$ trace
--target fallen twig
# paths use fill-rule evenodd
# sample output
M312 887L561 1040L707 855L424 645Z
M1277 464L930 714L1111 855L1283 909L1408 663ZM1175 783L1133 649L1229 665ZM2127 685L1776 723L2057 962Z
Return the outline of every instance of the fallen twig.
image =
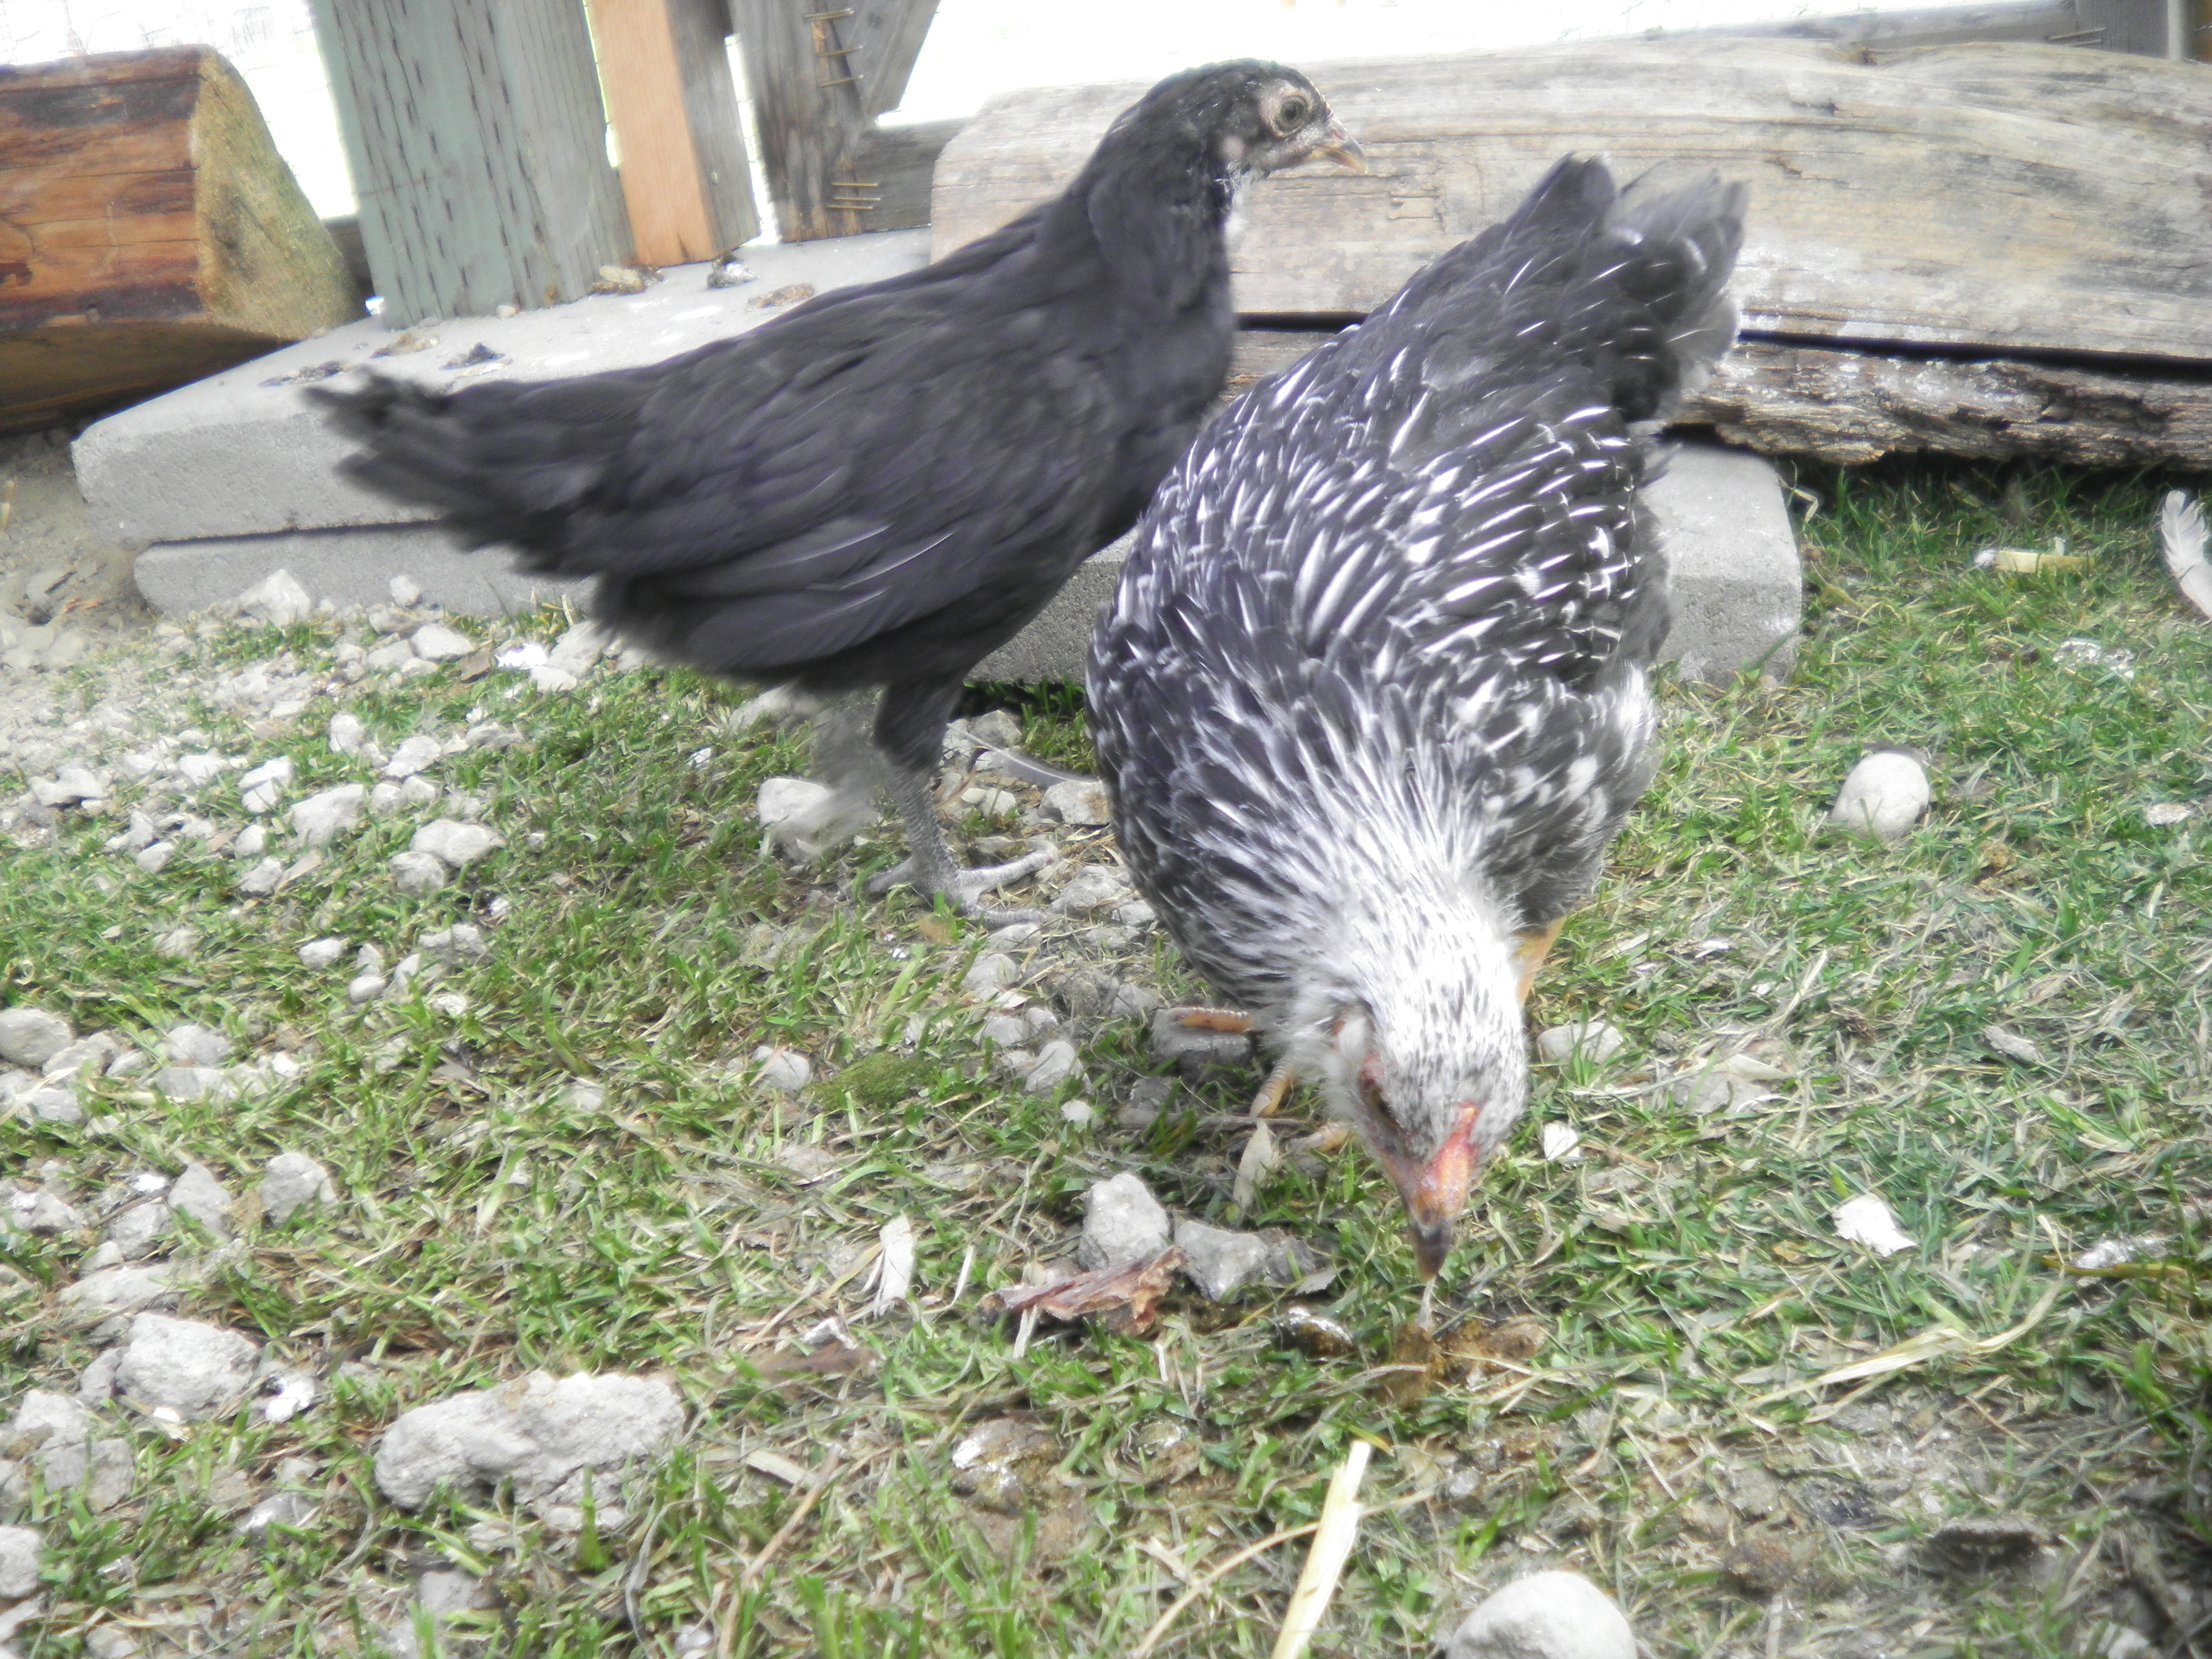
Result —
M1290 1599L1271 1659L1301 1659L1327 1610L1355 1540L1362 1513L1356 1495L1374 1449L1364 1440L1355 1440L1330 1483L1304 1567Z

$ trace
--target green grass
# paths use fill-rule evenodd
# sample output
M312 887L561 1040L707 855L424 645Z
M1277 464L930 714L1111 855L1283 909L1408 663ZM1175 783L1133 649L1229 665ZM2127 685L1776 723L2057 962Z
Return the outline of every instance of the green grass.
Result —
M1166 1202L1226 1222L1247 1078L1197 1092L1141 1133L1114 1127L1113 1103L1149 1066L1133 1022L1086 1034L1090 1129L994 1076L959 978L985 936L854 884L897 854L895 831L817 871L763 859L750 804L763 777L805 769L799 739L721 724L738 695L678 671L604 673L565 697L440 674L349 701L380 740L501 720L530 741L446 760L438 781L479 794L509 844L436 896L399 898L382 870L417 818L377 819L276 898L239 902L228 863L190 850L155 877L100 848L118 821L73 822L0 864L3 994L135 1037L192 1018L304 1062L296 1083L237 1105L178 1104L104 1085L112 1133L0 1125L0 1170L61 1159L75 1194L194 1157L243 1192L278 1149L321 1158L344 1194L334 1211L252 1231L185 1306L334 1376L330 1401L282 1426L247 1412L180 1433L132 1419L137 1496L108 1516L40 1494L53 1611L15 1638L28 1659L77 1654L91 1626L130 1620L195 1653L375 1653L410 1572L436 1557L490 1577L503 1607L447 1635L460 1650L540 1656L675 1653L678 1631L704 1623L727 1655L1126 1655L1178 1588L1161 1556L1196 1566L1312 1516L1352 1437L1380 1443L1370 1498L1438 1492L1366 1524L1318 1652L1417 1655L1477 1589L1551 1561L1587 1571L1623 1599L1652 1653L2070 1654L2149 1555L2177 1584L2212 1581L2205 1395L2209 816L2153 829L2145 805L2212 797L2212 632L2173 598L2149 543L2150 482L2057 473L2027 481L2025 522L2001 520L1987 473L1900 468L1807 477L1814 592L1791 681L1666 688L1668 763L1538 988L1536 1023L1604 1017L1632 1038L1620 1060L1541 1070L1528 1122L1491 1169L1443 1285L1449 1316L1534 1315L1547 1335L1534 1358L1388 1405L1374 1375L1416 1301L1395 1204L1356 1152L1286 1168L1237 1225L1286 1227L1340 1267L1321 1300L1357 1337L1356 1357L1314 1360L1280 1340L1267 1295L1222 1310L1180 1293L1149 1340L1047 1328L1023 1354L976 1296L1065 1251L1090 1181L1133 1164ZM374 1437L404 1408L535 1368L668 1371L696 1418L624 1524L579 1541L485 1494L452 1494L410 1516L373 1495ZM67 1387L94 1352L53 1303L94 1238L0 1239L1 1409L27 1383ZM428 988L468 1002L349 1005L346 969L306 969L297 944L334 933L402 953L422 932L483 923L494 955ZM1819 818L1869 743L1916 744L1934 756L1937 801L1924 827L1891 848L1834 839ZM2057 1581L1922 1575L1912 1546L1949 1515L2014 1508L2041 1516L2062 1549ZM952 1490L950 1450L978 1420L1029 1413L1062 1449L1026 1515L998 1519ZM1181 1617L1163 1653L1265 1654L1303 1547L1286 1546L1231 1572ZM2033 1329L1995 1352L1956 1352L1910 1370L1822 1423L1807 1417L1846 1391L1788 1389L1940 1324L1988 1338L2056 1294ZM1751 1043L1788 1073L1765 1103L1697 1116L1648 1079ZM188 713L224 752L295 757L293 797L365 775L324 748L327 701L264 741L210 708ZM778 1382L760 1362L833 1312L875 1356L866 1376ZM283 1457L317 1461L319 1512L256 1551L233 1528ZM915 1223L918 1305L868 1322L860 1272L884 1223ZM794 1493L743 1462L755 1449L845 1466L754 1583L743 1572L793 1516ZM1976 548L2058 536L2098 559L2087 574L2021 580L1975 569ZM334 624L210 640L199 661L328 663ZM1881 1193L1917 1247L1884 1260L1835 1238L1829 1212L1858 1191ZM1780 1602L1746 1599L1722 1568L1748 1537L1778 1538L1803 1564ZM1089 764L1076 700L1057 693L1023 700L1026 744L1060 764ZM819 1080L799 1097L757 1090L747 1059L764 1042L807 1052ZM2132 1273L2070 1276L2052 1264L2118 1235L2160 1240ZM1140 1447L1164 1423L1196 1436L1194 1465L1151 1468ZM2059 657L2072 637L2132 651L2132 679ZM1562 1118L1584 1136L1582 1162L1543 1162L1535 1125ZM826 1149L836 1173L801 1186L776 1158L795 1140ZM184 922L201 935L190 960L161 958L151 941ZM2040 1065L1993 1052L1990 1024L2033 1042ZM1765 1516L1738 1489L1759 1469L1784 1497ZM1172 994L1194 990L1162 948L1145 969ZM236 824L235 792L216 785L198 810Z

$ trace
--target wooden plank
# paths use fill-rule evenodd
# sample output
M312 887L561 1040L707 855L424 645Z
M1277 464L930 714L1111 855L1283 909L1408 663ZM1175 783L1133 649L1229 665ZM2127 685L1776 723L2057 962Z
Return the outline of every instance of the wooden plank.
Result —
M1891 50L1973 42L2016 41L2069 46L2157 57L2180 55L2168 52L2168 0L2027 0L2023 3L1988 6L1954 6L1892 12L1864 12L1654 33L1644 38L1755 37L1799 39Z
M763 159L782 240L794 241L852 234L863 229L872 199L864 188L868 177L856 168L867 123L855 78L847 72L846 7L822 5L818 0L732 0L732 11L743 51Z
M1595 43L1535 51L1331 66L1322 89L1366 149L1373 175L1294 174L1265 181L1249 194L1247 231L1231 252L1237 305L1245 314L1363 313L1388 297L1422 264L1503 216L1563 151L1602 151L1625 176L1667 161L1714 167L1751 185L1751 211L1737 287L1747 327L1802 341L1952 344L2011 352L2057 350L2212 358L2212 192L2175 185L2203 173L2203 132L2212 129L2212 77L2193 65L2023 44L1968 45L1885 54L1789 40L1702 39ZM992 100L947 148L938 166L933 216L940 254L988 231L1063 185L1138 86L1025 90Z
M720 0L591 0L591 14L609 118L616 134L620 176L638 262L654 266L703 261L750 238L757 230L733 82L729 72Z
M218 55L197 47L88 58L0 72L0 429L19 429L173 386L360 314L338 249L280 159L245 85Z
M852 14L844 23L844 40L850 49L846 65L858 81L861 107L867 115L878 115L898 107L936 9L938 0L842 0ZM834 2L816 8L823 12L843 9Z
M854 169L861 183L850 192L850 199L868 199L871 204L861 217L861 228L871 232L925 228L930 224L931 196L936 164L944 149L965 125L964 118L936 122L871 128L862 135Z
M575 0L312 0L360 202L363 242L391 322L489 313L502 303L534 307L587 293L600 265L627 261L632 249L619 185L605 157L604 114L584 13Z

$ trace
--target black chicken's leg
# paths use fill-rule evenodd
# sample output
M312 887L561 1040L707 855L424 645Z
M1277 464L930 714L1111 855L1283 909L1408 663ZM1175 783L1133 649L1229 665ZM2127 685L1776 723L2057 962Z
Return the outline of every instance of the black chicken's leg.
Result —
M871 878L866 890L873 895L905 884L933 896L942 895L958 910L994 925L1042 920L1042 911L994 910L979 904L980 896L1055 862L1057 854L1047 848L999 866L963 871L953 864L938 817L935 788L936 769L947 721L961 687L957 679L951 684L893 684L884 690L872 738L888 765L888 788L906 829L910 854L899 865Z

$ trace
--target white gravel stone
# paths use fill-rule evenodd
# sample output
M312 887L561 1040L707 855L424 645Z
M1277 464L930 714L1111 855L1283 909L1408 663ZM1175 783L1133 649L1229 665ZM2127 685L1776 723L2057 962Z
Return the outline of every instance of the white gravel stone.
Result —
M981 1034L984 1040L1001 1048L1012 1048L1027 1042L1030 1035L1027 1024L1018 1013L998 1013L987 1018L981 1028Z
M1110 806L1104 785L1091 780L1074 780L1050 785L1042 793L1042 809L1048 817L1072 825L1102 825L1110 822Z
M171 1208L191 1218L221 1241L230 1237L236 1200L207 1167L197 1163L188 1163L169 1190L167 1200Z
M1095 1121L1097 1115L1096 1110L1087 1100L1077 1097L1065 1103L1060 1107L1060 1115L1064 1121L1079 1127L1087 1126Z
M411 646L416 656L426 661L437 662L453 660L469 655L477 648L472 641L454 629L440 623L429 623L417 629L411 637Z
M443 747L438 738L418 732L404 739L393 752L382 769L384 777L395 781L410 778L422 772L443 757Z
M427 852L411 850L394 855L390 863L395 885L401 893L410 896L424 896L440 891L447 883L446 866L440 859Z
M380 997L389 988L389 980L380 973L367 973L356 976L349 982L347 994L349 1004L359 1006Z
M135 854L134 861L140 869L149 874L158 874L173 860L179 849L174 842L164 840L153 842Z
M324 969L333 966L349 951L350 941L337 937L327 937L304 944L299 947L298 955L303 964L313 969Z
M236 1087L226 1071L219 1067L170 1066L159 1068L149 1079L149 1086L174 1101L195 1101L210 1098L222 1100L235 1097Z
M763 1046L755 1050L752 1058L757 1069L757 1079L763 1086L782 1092L794 1093L805 1087L811 1076L811 1065L808 1056L787 1048Z
M331 750L340 757L351 757L364 755L369 746L365 724L350 711L340 711L332 716L328 729L326 741Z
M1039 1046L1035 1063L1023 1074L1024 1087L1031 1093L1049 1095L1072 1079L1081 1076L1082 1067L1076 1045L1064 1039L1056 1039Z
M174 1270L164 1264L142 1266L116 1266L89 1273L60 1291L59 1301L64 1310L80 1321L89 1322L156 1305L172 1304L179 1291Z
M963 976L962 988L974 996L989 996L1007 988L1019 977L1019 968L1012 957L1000 952L988 952L979 957Z
M235 890L240 896L252 897L269 896L276 891L285 873L285 865L276 858L265 858L256 863L236 880Z
M110 1034L100 1032L71 1042L52 1054L40 1068L41 1076L49 1082L62 1083L82 1074L98 1074L122 1046Z
M1537 1573L1515 1581L1480 1603L1443 1644L1443 1659L1637 1659L1637 1644L1627 1620L1610 1597L1581 1574L1555 1571Z
M656 1380L617 1375L579 1374L558 1380L538 1371L501 1387L473 1391L408 1411L385 1432L374 1456L374 1478L380 1491L401 1509L418 1510L443 1480L473 1487L510 1479L517 1498L532 1510L571 1507L580 1499L587 1470L603 1528L620 1492L619 1468L672 1444L683 1427L683 1405L672 1389Z
M228 849L228 854L234 861L245 862L258 860L267 854L268 833L265 825L255 822L241 831Z
M616 646L612 633L595 623L585 623L568 629L550 649L546 665L580 678Z
M278 757L243 774L237 781L242 802L247 812L259 814L272 811L294 773L294 762L288 757Z
M1831 825L1863 838L1894 841L1908 833L1925 812L1932 797L1925 765L1916 755L1895 749L1876 749L1863 758L1848 775L1827 819Z
M421 827L414 834L410 846L412 853L430 854L457 872L506 844L504 838L486 826L441 817Z
M319 792L295 804L287 815L291 827L302 843L310 847L321 847L358 826L365 814L368 793L366 787L357 783L336 787Z
M1091 865L1079 869L1048 907L1054 914L1070 916L1086 915L1130 901L1133 890L1127 878L1103 865Z
M1078 1252L1079 1263L1086 1269L1096 1270L1154 1258L1168 1248L1173 1238L1169 1214L1134 1172L1127 1172L1094 1184L1086 1194L1085 1224Z
M221 1415L237 1403L252 1387L259 1352L256 1345L238 1334L216 1326L149 1312L133 1317L116 1373L117 1389L124 1398L143 1411L167 1407L189 1421Z
M39 1589L42 1552L41 1534L33 1528L18 1526L0 1526L0 1598L13 1599L32 1596Z
M68 1202L42 1188L25 1187L8 1194L0 1205L0 1228L13 1228L33 1235L49 1236L75 1231L84 1224L83 1216Z
M279 568L240 595L235 602L240 610L274 626L288 626L303 620L313 612L313 600L306 589L287 569Z
M815 847L810 837L823 826L830 811L836 793L827 786L809 779L789 777L770 777L763 782L757 794L757 812L763 828L781 846L804 854L811 854Z
M1602 1020L1570 1023L1546 1029L1538 1035L1535 1044L1539 1055L1547 1061L1560 1062L1578 1053L1587 1060L1601 1062L1612 1059L1627 1048L1628 1039L1619 1029Z
M1174 1223L1173 1242L1185 1255L1184 1272L1209 1300L1224 1301L1266 1274L1272 1255L1267 1243L1256 1236L1218 1228L1185 1217Z
M60 1017L34 1007L16 1006L0 1011L0 1060L33 1068L40 1067L75 1037L70 1024Z
M419 603L422 597L422 591L419 584L410 576L403 573L392 576L387 584L387 591L392 602L403 608L411 608Z
M220 1033L201 1024L186 1023L170 1028L162 1041L166 1056L179 1066L219 1066L228 1062L233 1054L233 1043Z
M303 1209L313 1209L335 1201L337 1194L330 1173L315 1159L299 1152L283 1152L269 1160L258 1191L264 1218L272 1224L281 1224Z
M490 956L490 950L480 929L472 925L464 923L422 935L418 941L420 952L434 957L481 960Z

